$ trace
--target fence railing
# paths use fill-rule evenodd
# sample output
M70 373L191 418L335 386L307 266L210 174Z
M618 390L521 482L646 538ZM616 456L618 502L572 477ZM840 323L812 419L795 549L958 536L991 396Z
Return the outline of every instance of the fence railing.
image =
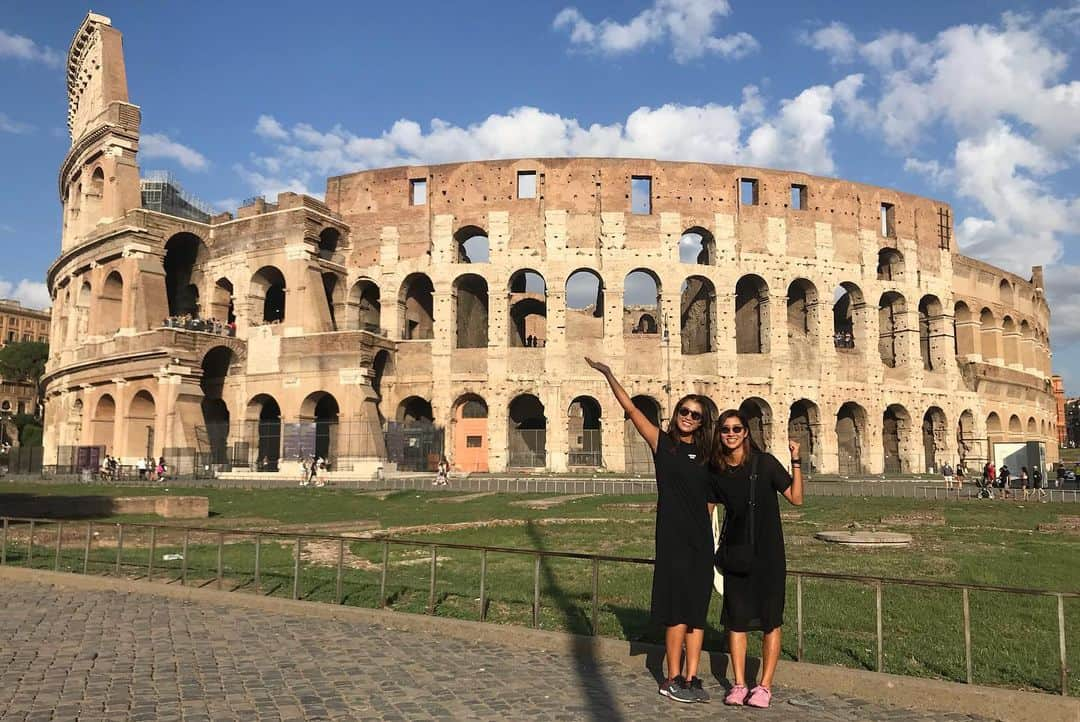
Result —
M191 583L223 589L228 578L231 590L345 604L353 597L373 607L403 608L434 615L443 606L458 617L466 611L454 599L464 600L480 622L490 621L492 601L498 602L497 621L512 621L504 610L515 603L509 596L495 601L491 593L492 574L519 595L517 605L528 604L527 623L536 629L552 614L562 614L566 629L598 636L606 629L600 615L621 615L622 634L631 639L647 618L646 604L635 608L619 607L605 598L627 593L602 589L601 581L628 582L632 595L648 587L637 580L620 579L618 569L652 567L653 559L587 553L489 546L385 537L364 539L334 535L148 524L1 517L0 564L151 580L159 578L183 585ZM803 600L808 581L847 583L874 594L874 660L863 665L885 673L885 588L957 592L956 604L962 621L964 671L958 681L974 683L972 595L994 593L1028 598L1043 597L1056 602L1056 629L1060 694L1069 694L1065 600L1080 599L1080 591L1048 590L793 570L787 572L795 609L795 646L790 655L799 662L805 659L811 619ZM461 577L446 581L439 577L440 553L479 552L479 566L471 587ZM531 559L531 586L503 562L493 573L492 557ZM391 548L418 549L393 565L406 580L392 579ZM377 562L353 556L352 545L375 545ZM940 622L941 609L914 615L916 623ZM558 569L563 562L587 563L587 574ZM1003 654L1001 636L997 630L989 636L987 648ZM305 564L304 551L319 546L320 563ZM442 582L458 586L457 592L440 594L437 586ZM423 603L407 598L426 585ZM851 625L851 609L843 609L841 625ZM426 579L416 576L417 565L427 566ZM543 589L555 603L543 605ZM519 599L524 588L532 591L529 599ZM840 603L832 598L821 613ZM815 635L824 641L836 632ZM345 593L346 577L353 591ZM1035 632L1024 627L1025 637Z

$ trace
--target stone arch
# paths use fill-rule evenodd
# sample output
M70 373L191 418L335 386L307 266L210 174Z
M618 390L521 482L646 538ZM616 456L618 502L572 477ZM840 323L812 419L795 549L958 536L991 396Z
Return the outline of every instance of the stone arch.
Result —
M834 346L839 349L853 350L866 340L865 313L865 301L862 291L856 284L849 282L841 282L834 291L833 320Z
M978 325L968 305L962 301L957 301L954 306L954 316L953 320L954 332L954 351L957 356L965 357L980 353L977 346L978 338Z
M261 309L261 323L280 323L284 321L286 316L286 281L283 273L276 266L262 266L252 277L250 287L251 306L256 315Z
M337 273L331 272L323 272L321 276L323 289L330 322L330 330L335 331L339 330L338 310L343 308L344 304L343 293L343 282L341 277ZM344 317L340 320L344 322Z
M986 422L986 428L988 435L995 435L1000 436L1003 432L1002 422L997 412L990 412L987 417Z
M910 433L911 423L911 417L908 411L900 404L890 404L883 413L882 432L883 466L884 472L896 474L911 472L905 458L906 437Z
M940 465L946 461L948 448L946 441L947 437L947 422L944 412L938 406L930 406L924 414L922 425L922 434L924 469L936 472Z
M985 307L981 310L979 319L980 329L980 344L983 361L1000 361L1002 357L1001 346L1001 332L997 325L997 321L992 311Z
M735 316L736 352L740 354L769 353L769 289L764 279L754 274L749 274L741 277L735 285Z
M817 315L818 293L815 285L806 278L798 278L791 282L787 290L787 322L789 338L805 339L817 335Z
M568 276L566 284L566 339L602 339L604 335L604 282L598 272L592 269L584 268L576 270Z
M546 451L546 420L544 406L534 394L525 393L514 397L510 402L508 408L508 465L513 468L542 468L547 466Z
M230 429L230 412L224 397L224 386L234 359L233 351L225 346L215 346L207 351L201 362L202 376L199 383L203 394L201 409L208 441L211 464L228 464L228 441Z
M957 425L957 447L960 463L966 466L968 458L977 458L978 452L976 447L975 424L975 420L973 412L969 409L964 409L960 415Z
M531 269L521 269L511 274L508 285L508 310L510 321L508 339L510 347L543 347L546 343L547 306L546 281L541 274Z
M644 333L653 334L659 333L656 319L661 318L661 282L656 273L648 269L638 268L629 272L624 279L623 294L623 335ZM640 320L643 315L649 315L652 321L651 326L641 327Z
M234 285L228 278L222 277L216 281L212 290L210 309L211 318L230 324L235 324Z
M348 314L347 327L351 329L363 330L379 334L381 330L381 312L380 289L376 282L367 278L363 278L356 281L349 292L348 303Z
M681 235L679 242L679 259L681 263L704 265L716 265L716 244L714 236L703 227L695 226L684 231Z
M624 413L624 426L623 424L625 469L627 473L651 474L655 471L652 452L647 442L639 435L630 418L629 413ZM634 406L658 429L661 425L661 404L654 398L647 395L634 395L631 400Z
M338 433L340 409L338 401L331 393L320 390L307 395L301 405L300 417L304 420L309 422L313 421L315 426L314 431L313 446L309 449L301 449L301 454L312 454L317 458L322 458L329 464L336 460L338 448Z
M904 365L903 333L905 329L906 300L902 294L894 291L890 291L883 294L879 302L879 354L882 362L886 367L893 368Z
M337 250L341 235L339 230L333 227L326 227L320 232L318 242L318 257L325 260L330 260Z
M97 328L95 333L102 335L114 335L123 325L124 278L118 270L113 270L108 274L103 283L99 294L93 320Z
M147 390L143 389L136 393L129 404L127 416L125 422L127 436L123 455L128 458L154 458L154 448L156 417L156 404L152 394Z
M93 292L91 283L87 280L84 280L80 287L76 301L76 339L81 339L89 334L90 306Z
M715 286L708 278L695 275L687 278L683 283L681 289L680 312L681 352L685 355L698 355L716 351L715 342L717 315Z
M204 240L191 232L181 232L174 235L166 242L163 263L169 312L170 316L189 314L194 317L200 317L198 290L202 274L201 268L208 255Z
M633 329L633 333L650 335L659 333L659 326L654 316L649 313L642 313L634 324Z
M925 295L920 300L918 309L920 352L924 370L933 371L939 371L944 369L950 345L947 341L947 331L941 302L935 295Z
M407 426L418 425L434 425L434 415L430 401L422 397L413 395L406 398L399 402L396 414L396 421Z
M1025 319L1021 321L1019 329L1019 363L1026 369L1031 369L1036 368L1036 339L1031 324Z
M261 471L277 471L281 453L281 431L282 423L280 406L275 398L268 394L257 394L247 403L246 419L248 424L254 426L254 436L256 440L256 470Z
M381 349L375 355L372 364L372 387L376 395L376 407L380 420L380 426L385 420L385 415L382 407L383 395L382 383L385 376L393 376L394 372L393 361L390 352L386 349Z
M1002 326L1003 356L1004 365L1019 365L1020 361L1019 346L1019 332L1016 323L1009 315L1003 317Z
M464 274L453 280L453 304L456 323L455 348L485 348L488 344L489 299L487 282L482 276L475 274Z
M98 166L93 169L89 183L86 187L84 210L87 224L91 226L101 221L103 216L105 187L105 176L102 168Z
M768 452L771 448L772 426L772 410L767 401L758 397L752 397L743 401L739 406L739 410L746 418L749 425L748 432L752 442L758 449Z
M817 404L807 399L799 399L792 404L789 410L788 431L788 437L800 443L800 457L805 465L804 470L814 472L820 468L819 455L820 414Z
M402 339L411 340L426 340L434 338L433 294L435 289L429 277L423 273L412 273L404 279L400 288L398 301L401 332Z
M602 410L598 401L592 397L583 395L574 398L568 409L568 461L570 466L603 467L602 447Z
M1008 431L1010 435L1019 435L1023 433L1022 423L1018 415L1012 414L1009 419L1008 426Z
M478 226L471 225L460 228L454 235L456 251L456 262L461 263L488 263L490 258L490 248L488 235L486 231Z
M902 253L894 248L886 247L880 249L878 253L877 274L877 280L881 281L896 282L902 281L904 276L904 258Z
M866 473L866 462L864 453L865 441L867 433L867 414L864 408L856 402L850 401L841 405L837 412L835 430L837 441L838 463L838 471L841 475L850 476L856 476Z
M1026 427L1026 431L1027 435L1031 438L1036 438L1039 434L1039 430L1038 425L1034 417L1029 417Z
M104 453L108 454L114 452L114 433L116 414L116 404L112 394L106 393L101 395L95 405L91 421L92 445L104 447Z
M1013 287L1007 279L1002 279L999 284L998 289L998 300L1005 306L1010 307L1014 305L1013 291Z
M454 452L453 464L455 469L472 472L488 472L488 420L489 412L487 404L482 397L473 393L467 393L460 396L454 403L452 436Z

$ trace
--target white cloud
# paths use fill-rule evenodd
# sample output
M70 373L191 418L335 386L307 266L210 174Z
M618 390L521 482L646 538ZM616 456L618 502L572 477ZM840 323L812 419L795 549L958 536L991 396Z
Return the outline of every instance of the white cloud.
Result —
M150 133L141 135L140 144L140 154L147 158L162 158L174 160L186 169L196 171L206 170L209 166L207 159L199 152L178 142L172 140L166 135L162 133Z
M23 134L33 131L33 126L12 119L4 113L0 111L0 132L16 134Z
M854 60L858 46L855 36L843 23L835 22L811 32L806 32L801 37L802 42L813 48L828 53L833 63L845 63Z
M28 37L8 33L0 28L0 58L12 58L24 61L41 63L53 68L60 68L63 63L63 56L54 50L46 46L40 46Z
M719 20L732 12L728 0L654 0L653 5L624 23L607 18L597 22L590 21L575 7L566 7L558 13L553 22L554 29L568 31L571 45L585 50L610 55L629 53L668 39L672 47L672 55L677 62L684 63L710 53L733 58L742 57L758 49L758 42L748 33L740 32L724 36L715 36L714 31Z
M46 283L23 279L15 283L0 278L0 298L17 300L24 306L37 309L44 309L51 307L51 301Z
M274 117L267 115L260 115L257 121L254 131L258 136L273 140L286 140L288 137L288 133L285 129Z

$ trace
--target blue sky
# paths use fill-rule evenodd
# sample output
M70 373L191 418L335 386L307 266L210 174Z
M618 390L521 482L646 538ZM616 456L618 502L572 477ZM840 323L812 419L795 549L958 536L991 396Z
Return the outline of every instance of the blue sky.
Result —
M747 2L740 0L628 0L617 2L443 3L380 4L347 2L261 4L101 2L93 6L124 33L130 96L143 110L142 170L173 170L188 190L219 208L233 207L244 197L290 189L322 194L326 176L367 167L523 155L629 155L792 168L887 186L952 202L962 251L1027 276L1033 263L1047 266L1056 370L1064 374L1070 394L1080 393L1080 176L1080 85L1075 50L1080 32L1080 3L920 1L887 13L877 3ZM80 3L8 3L0 20L0 149L5 160L0 198L0 241L7 252L0 273L0 294L47 304L41 281L60 244L56 171L67 149L63 60L72 35L88 8Z

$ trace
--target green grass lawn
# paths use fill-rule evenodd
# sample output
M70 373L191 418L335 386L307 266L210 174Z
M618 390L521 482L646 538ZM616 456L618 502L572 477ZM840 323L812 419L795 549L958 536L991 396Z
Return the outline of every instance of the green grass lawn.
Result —
M784 521L790 575L783 654L796 656L794 570L828 572L1014 587L1080 590L1080 537L1063 531L1040 531L1037 527L1080 512L1074 505L965 500L943 501L890 498L812 497ZM431 603L430 547L419 542L652 557L653 519L652 511L617 506L652 502L652 496L601 496L572 500L543 511L511 504L545 495L497 494L455 504L439 503L448 493L401 491L383 498L351 491L294 489L254 491L170 488L170 493L209 496L214 527L253 529L367 520L383 527L428 527L395 536L418 544L389 544L385 598L389 606L402 611L427 612ZM972 591L971 606L974 679L978 682L1056 692L1059 683L1056 598ZM965 679L961 592L889 585L882 593L885 671L955 680ZM483 611L480 603L481 551L438 548L433 613L446 616L520 625L532 625L536 554L487 552ZM876 661L875 594L870 585L808 578L803 580L804 660L873 669ZM648 620L651 567L605 561L599 565L597 632L612 637L659 641ZM538 627L586 633L592 632L592 561L542 558L539 565L540 601ZM159 527L154 537L154 578L178 580L185 565L187 584L218 585L218 533L189 533L186 562L161 560L163 555L181 553L184 533ZM343 603L360 606L379 605L384 545L379 539L348 541L341 587ZM905 549L857 550L826 545L812 539L815 531L852 525L911 532L915 544ZM295 544L263 535L259 547L259 593L293 596ZM299 598L337 602L336 541L322 542L318 560L304 551L297 588ZM221 546L222 588L255 592L255 535L251 533ZM85 565L90 573L116 574L116 521L148 521L131 517L94 519L96 533ZM8 562L51 569L56 562L55 524L36 530L32 560L24 538L13 533L7 548ZM145 577L150 556L150 530L125 526L119 574ZM86 521L66 523L59 567L82 572ZM1080 599L1065 600L1069 666L1080 670ZM0 494L87 495L87 486L13 485L0 486ZM945 523L926 525L881 522L882 517L937 513ZM446 530L434 526L491 519L520 520L520 525ZM93 493L113 496L162 491L124 487L91 487ZM710 649L723 646L722 630L711 628L707 638ZM719 624L721 598L714 594L710 623ZM1072 675L1070 693L1080 693L1080 675ZM543 523L552 519L591 521L568 523Z

